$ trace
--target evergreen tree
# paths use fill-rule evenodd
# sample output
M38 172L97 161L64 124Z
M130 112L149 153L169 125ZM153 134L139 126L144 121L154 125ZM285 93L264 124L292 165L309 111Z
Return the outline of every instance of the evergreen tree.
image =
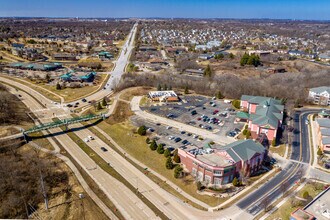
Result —
M157 144L155 140L153 140L150 145L150 149L153 151L155 151L157 148Z
M146 139L146 143L149 144L150 144L150 138L148 136Z
M157 89L157 91L161 91L162 89L161 84L158 84Z
M174 154L173 158L174 162L179 163L181 162L180 158L178 154Z
M204 76L211 77L212 73L212 71L210 65L207 65L206 69L204 71Z
M247 129L246 135L246 139L249 139L251 136L251 132L248 130Z
M173 169L174 165L172 161L171 157L168 157L166 161L166 165L165 163L167 169Z
M185 86L184 90L184 94L188 94L189 92L188 86Z
M171 155L171 153L169 149L166 149L164 152L164 156L166 157L170 157Z
M183 169L181 166L176 166L174 170L174 176L175 178L179 178L181 176Z
M216 95L217 99L220 99L224 98L224 97L221 92L222 91L218 91L218 93Z
M102 100L102 106L104 106L104 108L107 104L105 96Z
M100 101L99 103L98 101L97 110L101 110L102 108Z
M164 148L163 144L159 144L157 148L157 152L160 154L163 154L164 152Z
M233 186L238 186L239 184L239 182L237 178L235 177L232 182Z
M61 90L61 86L58 82L56 85L56 90Z
M235 57L233 53L230 53L229 56L230 59L234 59Z
M164 90L166 91L168 89L166 83L164 86Z
M242 57L240 61L240 65L242 66L246 65L249 59L249 56L246 52Z
M137 132L138 134L142 136L146 135L147 128L145 128L147 127L143 125L141 126L140 126Z

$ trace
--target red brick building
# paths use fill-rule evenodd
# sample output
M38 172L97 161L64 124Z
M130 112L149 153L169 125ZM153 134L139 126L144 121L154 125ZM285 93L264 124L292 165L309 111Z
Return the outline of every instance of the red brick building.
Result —
M237 113L237 119L241 121L246 121L248 124L248 128L251 132L252 139L257 139L259 135L265 134L270 142L271 141L276 138L277 133L278 129L282 125L284 105L282 105L280 100L277 100L272 98L257 96L252 96L242 95L241 102L240 106L242 111Z
M190 146L185 149L179 149L178 152L182 163L185 167L197 181L200 181L206 185L211 185L218 186L231 183L234 177L238 177L242 173L247 176L251 175L257 172L261 167L262 162L267 152L263 146L259 143L257 143L252 140L240 140L220 148L199 148Z

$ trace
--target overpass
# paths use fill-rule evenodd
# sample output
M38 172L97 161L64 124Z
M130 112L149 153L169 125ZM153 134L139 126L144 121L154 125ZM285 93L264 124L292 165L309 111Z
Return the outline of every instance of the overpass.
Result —
M26 137L27 137L28 134L39 132L41 131L59 127L64 126L67 128L69 124L74 124L82 122L87 121L98 119L103 119L103 120L109 116L102 114L97 115L91 114L88 115L70 118L67 118L62 120L58 120L51 122L37 125L20 133L13 135L0 138L0 143L1 141L5 141L23 138L27 141Z

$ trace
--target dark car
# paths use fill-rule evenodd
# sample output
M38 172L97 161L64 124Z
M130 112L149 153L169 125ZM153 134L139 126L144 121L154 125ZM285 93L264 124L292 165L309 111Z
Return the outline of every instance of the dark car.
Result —
M101 150L104 152L108 151L105 147L101 147Z
M157 127L158 126L162 125L160 123L156 123Z
M178 142L182 140L180 137L178 137L174 139L174 142L178 143Z
M82 98L82 102L86 102L88 101L84 98L83 100Z
M197 113L196 109L195 111L194 109L191 113L191 115L196 115Z
M67 107L73 107L73 105L71 104L67 104Z
M185 131L181 131L181 134L185 134L186 132Z
M185 145L189 142L187 140L183 140L182 143L183 144Z

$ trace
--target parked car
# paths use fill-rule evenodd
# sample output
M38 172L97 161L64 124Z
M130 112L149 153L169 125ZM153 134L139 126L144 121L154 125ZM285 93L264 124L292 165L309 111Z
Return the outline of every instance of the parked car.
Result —
M171 129L172 127L171 126L167 126L166 129Z
M80 101L85 102L86 102L88 101L84 98Z
M177 143L181 141L182 139L179 137L178 137L173 140Z
M108 151L105 147L101 147L101 150L104 152Z
M196 115L197 113L196 109L195 111L194 109L191 113L191 115Z

